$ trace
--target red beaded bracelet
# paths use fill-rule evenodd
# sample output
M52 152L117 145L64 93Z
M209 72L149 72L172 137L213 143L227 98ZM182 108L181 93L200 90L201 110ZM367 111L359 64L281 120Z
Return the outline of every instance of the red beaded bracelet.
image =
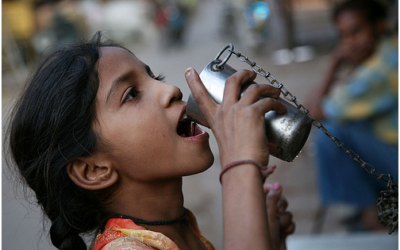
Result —
M269 170L269 167L266 167L252 160L238 160L240 161L235 161L228 164L222 168L219 179L222 184L222 175L228 170L236 166L244 164L251 164L255 166L260 169L261 172L265 175L271 174L274 170L276 167L277 166L272 166Z

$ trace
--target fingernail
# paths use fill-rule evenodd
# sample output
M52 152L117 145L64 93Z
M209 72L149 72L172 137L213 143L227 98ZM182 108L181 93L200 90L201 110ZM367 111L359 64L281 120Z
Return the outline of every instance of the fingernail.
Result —
M193 69L192 68L188 68L185 72L185 76L188 77L190 77L192 75L192 71Z
M273 186L273 190L279 190L281 187L280 183L274 183Z

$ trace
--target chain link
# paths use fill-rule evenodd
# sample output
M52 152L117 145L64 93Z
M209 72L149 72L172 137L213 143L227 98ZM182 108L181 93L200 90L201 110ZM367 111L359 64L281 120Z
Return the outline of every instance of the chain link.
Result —
M235 55L241 61L246 63L259 75L265 78L271 86L280 90L284 98L295 105L303 114L308 116L312 120L312 124L320 130L334 142L336 146L344 150L344 151L352 160L356 162L367 172L378 179L387 182L387 191L381 191L380 196L377 201L378 218L384 226L389 226L389 235L397 228L398 222L398 184L394 182L392 176L389 174L383 174L373 166L365 161L355 152L346 148L343 142L337 138L331 135L329 131L319 122L312 117L309 112L297 99L293 94L286 89L282 83L278 82L276 78L270 73L266 71L259 65L255 62L250 60L247 56L245 56L240 53L233 50L233 46L228 52Z
M331 135L327 129L319 122L317 121L310 115L308 110L300 103L298 101L296 97L284 87L282 83L278 82L274 76L270 73L264 70L261 66L256 63L251 61L245 56L238 52L233 51L229 50L231 52L241 61L246 63L250 65L255 72L259 75L263 77L268 81L271 86L279 89L283 95L285 99L292 103L300 110L312 120L313 125L319 129L335 143L337 147L342 148L349 157L360 164L360 166L370 174L381 180L389 182L391 179L390 175L380 173L375 167L370 164L365 162L360 156L353 151L346 148L343 142L337 138Z

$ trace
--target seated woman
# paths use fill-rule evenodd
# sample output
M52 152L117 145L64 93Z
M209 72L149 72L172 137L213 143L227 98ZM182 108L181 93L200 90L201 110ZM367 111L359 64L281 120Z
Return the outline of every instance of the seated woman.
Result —
M381 173L390 174L397 183L398 181L398 36L389 33L388 12L385 5L375 0L346 0L337 4L333 10L332 17L340 39L329 61L327 70L316 90L308 100L311 115L318 120L322 120L325 128L334 136L340 139L347 148L359 154L362 159L378 169ZM379 222L376 203L381 191L385 190L387 185L384 181L378 180L360 168L360 164L349 157L326 136L320 132L316 136L316 162L321 203L324 207L341 204L351 207L355 210L355 215L343 221L350 231L368 230L373 231L388 230Z
M90 249L100 250L125 249L213 249L212 245L200 233L194 215L184 207L182 188L182 177L199 173L208 169L213 163L213 155L209 146L209 135L185 116L186 105L178 88L163 82L162 77L154 75L150 68L127 49L112 42L102 40L99 32L89 42L76 44L60 49L45 59L35 72L22 94L14 110L10 133L10 146L13 158L23 178L36 195L37 201L51 222L50 235L53 245L59 249L88 249L81 234L96 233ZM195 70L190 68L185 72L186 79L196 100L203 111L218 142L223 171L221 175L223 198L224 238L224 249L285 249L285 237L295 231L291 214L286 211L287 203L281 196L282 189L279 184L262 184L269 170L261 166L268 166L269 155L264 124L264 113L270 110L285 112L286 108L278 101L279 91L267 85L252 85L238 101L241 84L254 80L256 75L253 71L240 71L227 80L223 103L219 106L210 98Z

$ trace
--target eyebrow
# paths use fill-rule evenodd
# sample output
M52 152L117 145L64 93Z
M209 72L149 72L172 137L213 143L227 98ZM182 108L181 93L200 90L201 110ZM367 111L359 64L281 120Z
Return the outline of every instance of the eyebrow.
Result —
M112 82L112 85L110 90L108 94L106 100L106 104L112 96L114 94L121 84L122 83L134 77L134 72L132 71L128 71L130 72L125 73L117 78L117 79Z
M135 76L134 71L130 71L126 73L125 73L112 82L112 85L110 90L108 94L106 100L106 104L112 96L114 94L121 84L122 83L133 78ZM151 74L152 74L151 68L146 64L144 64L144 67L146 71L146 73Z

